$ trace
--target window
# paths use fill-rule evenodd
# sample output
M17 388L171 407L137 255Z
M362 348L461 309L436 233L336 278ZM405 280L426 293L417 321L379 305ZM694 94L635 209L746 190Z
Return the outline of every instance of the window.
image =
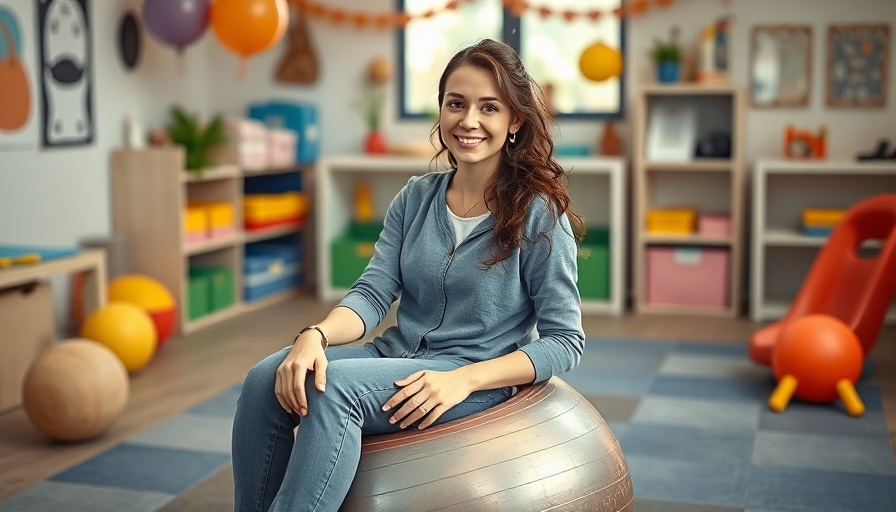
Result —
M543 89L550 90L550 99L559 118L618 118L622 116L623 94L623 77L619 76L600 82L588 81L579 70L579 57L586 47L601 41L623 53L624 22L611 12L621 4L621 0L545 0L530 3L530 7L519 18L503 7L501 0L480 0L459 3L455 10L443 10L448 0L398 0L398 9L412 16L413 20L404 29L398 31L398 101L400 118L424 118L436 115L438 81L446 63L458 50L484 38L501 40L517 49L528 71ZM429 18L414 17L430 10L435 10L439 13ZM598 11L602 14L595 21L584 14L590 11ZM561 14L567 10L576 14L571 21ZM542 12L541 6L550 8Z

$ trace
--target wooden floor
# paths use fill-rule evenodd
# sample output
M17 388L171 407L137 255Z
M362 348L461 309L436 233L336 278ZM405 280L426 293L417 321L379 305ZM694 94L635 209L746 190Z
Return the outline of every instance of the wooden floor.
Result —
M61 444L48 441L30 425L21 408L14 408L0 414L0 500L109 448L156 423L182 412L240 382L249 368L258 360L272 352L289 344L298 329L322 318L331 306L322 304L307 295L232 319L183 338L170 338L146 369L131 379L131 394L128 408L112 429L99 439L85 443ZM743 344L760 325L743 318L736 319L629 314L621 317L587 316L583 319L587 335L662 340L695 340ZM883 328L872 354L884 396L884 407L892 444L896 438L896 371L896 327Z

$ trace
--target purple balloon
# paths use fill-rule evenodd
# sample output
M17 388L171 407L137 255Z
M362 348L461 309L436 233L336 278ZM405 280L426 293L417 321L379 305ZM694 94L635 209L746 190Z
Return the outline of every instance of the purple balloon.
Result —
M176 47L179 51L183 51L184 47L198 39L204 32L208 26L210 13L209 0L145 0L142 11L144 22L150 32L160 40Z

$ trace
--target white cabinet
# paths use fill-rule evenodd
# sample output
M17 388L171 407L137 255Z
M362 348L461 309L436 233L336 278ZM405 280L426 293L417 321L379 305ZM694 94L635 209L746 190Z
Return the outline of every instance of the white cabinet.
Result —
M743 210L744 94L740 88L724 85L681 84L653 85L640 89L634 114L633 189L633 281L635 310L641 313L663 313L735 316L740 312ZM647 227L648 211L684 208L697 211L697 217L720 219L729 226L718 230L673 229L666 232L652 231ZM672 282L682 268L693 267L700 284L691 283L693 289ZM701 141L711 143L711 147L702 150L703 156L697 156L696 145ZM713 286L710 300L699 295ZM703 265L712 259L721 264ZM654 275L650 275L651 264L656 266ZM669 261L675 262L672 268L666 268Z
M896 163L878 162L771 160L758 160L755 166L753 178L751 300L751 318L756 321L776 320L784 315L797 295L807 274L819 251L825 242L824 238L805 236L801 230L802 211L806 208L847 208L861 200L877 194L896 192ZM888 316L888 322L896 321L896 307Z
M331 243L347 230L355 210L355 195L357 186L363 182L370 187L375 218L383 218L391 201L412 176L424 174L430 170L445 171L447 167L434 168L430 159L426 157L348 155L321 158L316 165L315 185L316 209L315 214L317 287L319 299L327 301L339 301L348 289L333 286ZM621 314L624 306L624 219L625 211L624 160L611 158L561 158L557 161L569 172L569 192L575 206L589 224L609 227L610 250L609 295L608 300L583 300L582 309L585 313Z
M147 275L159 280L174 295L179 311L175 332L186 334L249 310L259 308L295 295L297 290L291 290L249 303L243 301L243 270L244 248L246 244L288 236L303 237L302 243L307 246L308 241L301 226L274 227L248 232L243 230L243 181L249 176L305 172L304 167L245 172L235 165L221 165L208 169L199 177L184 170L184 151L177 147L138 150L117 150L112 152L111 167L113 229L127 238L128 271ZM187 286L189 269L197 264L228 268L232 273L232 304L200 317L191 319L188 310L189 299ZM187 201L212 201L232 204L235 228L232 233L196 242L186 242L184 212Z

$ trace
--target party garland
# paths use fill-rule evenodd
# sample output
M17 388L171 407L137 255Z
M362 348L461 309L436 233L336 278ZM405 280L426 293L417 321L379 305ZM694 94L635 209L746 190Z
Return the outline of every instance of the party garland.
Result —
M338 25L347 24L360 28L373 27L379 29L401 28L416 19L428 19L445 12L456 10L464 4L473 3L478 0L450 0L443 7L430 9L413 15L405 12L384 12L374 13L362 11L355 11L329 6L324 2L309 0L290 0L302 14ZM606 16L622 17L646 14L652 7L665 7L672 4L675 0L630 0L611 10L588 9L584 10L558 9L524 0L502 0L502 4L516 16L521 17L528 12L534 12L543 18L560 17L569 23L580 18L594 22Z

